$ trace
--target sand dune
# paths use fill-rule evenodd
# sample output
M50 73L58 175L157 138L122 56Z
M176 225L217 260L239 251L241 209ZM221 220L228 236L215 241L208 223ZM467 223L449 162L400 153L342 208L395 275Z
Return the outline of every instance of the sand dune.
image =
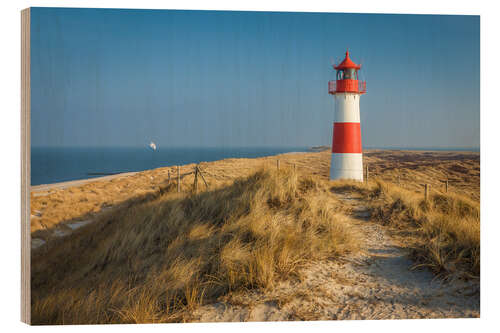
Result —
M328 182L330 153L324 152L288 154L254 159L232 159L200 164L209 189L199 180L200 196L193 196L194 164L181 166L181 194L176 193L176 168L172 166L137 173L43 187L34 190L31 197L33 254L36 262L34 283L35 311L40 321L49 320L59 323L62 308L65 320L76 323L84 321L99 322L206 321L324 320L349 319L434 318L479 317L479 311L478 248L479 153L448 152L366 151L364 158L370 169L370 185L358 187L357 191L343 190L353 188L348 182ZM230 207L213 201L218 192L227 193L239 188L235 179L254 175L262 165L276 171L278 161L283 174L293 177L290 191L300 191L291 196L298 212L306 212L339 228L334 246L336 254L309 260L302 258L294 264L293 274L266 281L267 287L258 287L223 290L213 289L219 296L203 301L195 295L205 291L192 289L194 299L181 292L185 299L173 313L171 308L163 310L160 294L138 294L140 303L133 302L119 311L114 308L121 304L120 294L126 290L126 278L115 286L108 301L106 294L108 287L90 292L72 284L73 279L81 279L82 284L93 285L86 279L89 273L103 287L109 277L121 274L113 264L138 274L159 264L157 256L174 250L184 241L192 245L189 251L219 243L209 241L219 227L217 221L203 221L215 226L197 225L197 219L180 229L182 236L168 244L169 233L147 233L144 228L162 229L170 223L187 223L186 217L194 211L204 215L225 213ZM467 257L453 257L443 252L435 259L421 243L434 236L420 233L410 223L399 230L382 220L407 216L404 209L432 216L440 223L447 209L455 209L460 215L449 216L462 220L452 224L451 228L465 228L470 222L471 244L436 244L444 251L468 251ZM300 226L300 220L293 222L296 214L284 215L291 199L269 199L257 196L268 215L261 220L256 214L253 228L260 235L267 235L262 228ZM405 203L394 196L394 201L380 202L379 221L373 216L375 199L379 179L391 186L393 193L405 192L409 201ZM161 277L165 278L182 267L182 279L172 284L177 285L192 268L189 264L177 267L170 259L154 269L169 269ZM435 202L428 209L422 202L423 185L430 183ZM137 290L150 290L147 282L166 293L171 291L153 280L137 280ZM82 251L86 252L86 263L67 262L62 266L56 263L71 253L76 259ZM425 267L413 269L417 264L411 251L414 246L422 246L417 255L426 256ZM85 315L65 310L74 295ZM299 195L312 188L319 201L314 203ZM449 192L459 196L439 196L445 189L441 180L450 178ZM163 216L168 211L185 217L178 222ZM61 285L46 279L48 272L59 275ZM280 179L280 172L266 178L267 186ZM241 238L253 245L252 235L242 229ZM244 204L245 193L231 198L233 203ZM248 224L244 214L235 222L234 228ZM470 229L458 229L450 231L458 237ZM438 272L446 273L447 281L435 277ZM121 256L135 259L123 266ZM310 235L322 235L324 225ZM249 244L235 252L243 256ZM100 303L97 309L91 297L98 297ZM98 264L89 259L92 255L100 258ZM274 259L279 264L283 254ZM403 208L412 201L415 206ZM149 245L144 252L142 242ZM105 305L113 304L113 312ZM87 273L80 271L85 264Z
M32 218L31 232L34 238L48 239L52 236L53 230L72 222L91 219L107 208L122 204L132 200L157 193L162 187L168 185L168 176L170 172L171 182L176 182L176 167L172 166L140 172L120 174L98 178L37 186L32 186L31 201L32 216L36 211L40 215ZM377 178L394 183L399 183L405 188L422 193L424 183L431 184L431 190L444 191L444 180L448 178L450 191L465 194L476 200L480 197L480 178L479 153L469 152L435 152L369 150L364 153L364 164L369 166L370 177ZM328 151L320 152L287 154L255 159L230 159L200 164L210 186L220 186L240 177L248 175L262 165L275 166L278 158L282 167L295 166L300 173L314 175L327 179L329 174L330 162L330 155ZM194 179L193 171L196 164L181 165L182 183L182 191L191 190Z

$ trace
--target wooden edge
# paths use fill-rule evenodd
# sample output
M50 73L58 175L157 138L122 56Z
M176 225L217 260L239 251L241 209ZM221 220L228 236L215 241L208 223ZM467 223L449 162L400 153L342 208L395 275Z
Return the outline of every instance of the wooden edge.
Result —
M30 7L21 11L21 321L27 324L31 324L31 286L30 282L31 278L30 273L31 249L30 220L30 120L30 107L31 103L30 96Z

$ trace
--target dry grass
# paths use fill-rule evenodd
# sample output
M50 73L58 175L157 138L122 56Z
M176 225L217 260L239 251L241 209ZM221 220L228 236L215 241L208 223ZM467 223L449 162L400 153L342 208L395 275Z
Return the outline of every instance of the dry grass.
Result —
M305 260L322 258L356 250L358 244L344 226L345 216L336 214L342 209L331 193L328 178L331 156L329 152L281 155L255 159L231 159L201 164L211 190L197 195L190 193L194 175L188 175L182 179L182 194L175 193L175 182L167 183L169 169L174 176L173 166L145 171L131 176L33 194L31 200L32 214L39 215L32 220L32 237L51 238L50 242L32 253L32 311L34 323L130 323L188 321L190 310L202 304L245 292L249 288L272 288L278 280L295 276ZM479 153L369 151L364 154L364 163L370 164L370 174L382 180L369 186L346 182L333 184L336 190L353 191L367 199L377 220L398 230L402 244L412 249L418 264L428 266L443 277L463 276L479 277ZM75 220L96 220L64 238L54 237L52 231L63 223ZM285 169L279 177L272 171L254 171L266 165L275 169L277 157L283 169L296 164L297 173ZM432 184L431 202L423 203L422 183ZM449 177L451 194L438 193L443 186L440 180ZM194 164L181 167L181 173L192 172ZM113 210L102 209L113 205ZM205 190L201 181L199 188Z
M122 204L126 204L143 197L156 194L160 188L166 186L166 173L172 168L163 168L166 170L151 170L124 177L102 181L97 180L83 185L60 189L31 193L31 214L35 216L31 221L31 232L34 237L48 238L50 231L62 222L92 219L99 213L103 212L105 208Z
M421 193L417 193L402 188L396 185L378 180L369 185L349 182L336 182L331 189L338 191L352 191L361 194L367 201L371 208L371 218L397 230L403 245L412 249L413 256L417 263L416 267L421 266L426 266L439 276L446 278L460 277L473 278L479 278L480 270L480 207L479 202L460 194L433 192L426 203Z
M166 191L150 200L104 214L97 221L78 230L68 237L54 240L39 251L32 253L32 320L34 324L70 324L172 322L189 320L189 312L201 304L215 301L224 295L253 288L270 289L280 280L294 276L306 260L329 258L357 249L357 243L337 216L340 208L330 191L327 182L312 176L299 177L293 170L283 169L279 172L263 169L245 178L239 178L231 184L200 193L183 195Z
M32 216L31 223L32 237L49 239L54 229L67 222L94 219L102 213L108 207L114 207L136 201L148 196L157 195L166 185L176 183L177 167L169 166L150 170L143 171L129 176L118 176L112 179L93 179L87 183L65 188L56 188L39 190L36 185L32 191L30 203ZM302 154L289 154L251 159L228 159L217 161L200 163L206 179L211 188L229 185L238 177L248 177L261 167L276 166L276 159L280 159L283 166L294 164L305 174L317 175L322 173L329 168L329 154L306 153ZM194 177L193 173L195 164L188 164L180 167L182 192L190 191L193 185ZM200 189L205 187L200 179ZM170 172L171 182L167 179ZM317 171L316 167L321 167Z
M59 225L77 220L93 220L107 207L114 207L133 202L145 196L157 195L167 183L169 171L174 182L177 168L170 166L137 173L131 176L119 177L109 180L93 180L87 184L61 189L54 188L50 190L32 192L31 201L31 212L34 216L31 221L32 237L48 240ZM450 191L466 195L479 201L479 188L480 178L479 153L467 152L433 152L411 151L370 150L363 153L363 163L370 166L370 174L387 182L398 183L405 188L417 192L422 192L422 183L431 184L433 190L441 189L445 186L442 180L449 178ZM297 170L300 174L313 176L328 180L331 155L329 151L311 153L287 154L251 159L228 159L201 164L210 187L224 186L232 183L237 177L247 177L263 166L276 166L276 159L280 159L282 166L296 165ZM189 191L193 183L193 174L194 164L181 166L182 182L182 191ZM205 187L200 182L200 188Z
M432 189L440 191L445 189L444 180L448 179L451 192L458 193L473 199L479 201L480 197L480 156L479 152L456 152L434 151L407 151L369 150L363 154L364 163L369 165L370 170L370 174L386 182L396 184L409 190L422 193L423 189L422 184L430 184Z

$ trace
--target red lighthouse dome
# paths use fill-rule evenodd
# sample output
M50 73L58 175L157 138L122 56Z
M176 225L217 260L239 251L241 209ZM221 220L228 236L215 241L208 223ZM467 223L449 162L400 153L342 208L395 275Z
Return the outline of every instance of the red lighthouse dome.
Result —
M349 51L347 50L344 60L338 65L333 66L336 71L336 81L329 81L329 94L343 93L347 93L345 92L364 94L366 91L366 81L358 81L358 72L361 68L361 65L356 64L350 59L349 55Z
M339 70L350 69L354 69L358 70L361 69L361 65L358 65L353 62L349 57L349 52L347 49L345 59L337 66L334 65L334 69Z

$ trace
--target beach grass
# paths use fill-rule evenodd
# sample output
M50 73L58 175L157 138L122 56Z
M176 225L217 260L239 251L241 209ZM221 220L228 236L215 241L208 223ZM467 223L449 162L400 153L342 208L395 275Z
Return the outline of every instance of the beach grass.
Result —
M237 178L231 184L212 188L198 193L176 193L174 187L167 188L158 196L103 214L93 223L79 229L67 237L54 240L32 256L32 324L75 324L176 322L189 321L189 314L193 309L232 293L257 289L272 289L278 281L295 278L304 263L327 258L334 259L343 254L357 251L359 245L347 227L340 203L331 192L328 181L311 175L300 175L291 168L273 169L263 168L249 176Z
M181 166L181 192L177 194L176 167L166 167L104 181L96 180L83 185L31 193L32 214L41 215L32 219L32 237L44 238L48 243L32 251L32 318L34 324L142 323L190 321L193 310L201 305L241 296L252 290L270 291L282 280L300 278L302 267L312 262L357 252L360 245L349 220L347 208L338 198L339 191L361 199L360 204L369 208L370 220L386 225L414 260L414 269L428 267L441 279L463 278L478 280L480 265L479 153L372 151L364 155L364 163L370 166L370 184L345 181L329 182L330 152L290 154L254 159L231 159L201 164L209 188L200 181L197 194L193 191L194 165ZM86 219L92 222L60 238L55 232L67 223ZM424 201L423 184L432 184L429 199ZM450 191L445 194L442 179L450 179ZM276 159L281 160L281 168L277 172Z
M362 197L371 209L370 219L391 227L398 234L402 246L409 248L412 256L416 263L415 267L426 267L430 269L439 277L446 279L461 278L478 279L480 275L480 207L479 202L461 194L433 191L427 201L422 193L407 190L395 184L376 179L368 184L345 181L335 182L332 186L332 190L356 193Z
M93 179L86 183L62 188L46 186L41 191L35 186L32 190L30 204L32 217L31 222L32 237L49 241L55 230L64 224L76 221L91 220L111 207L126 205L140 198L158 194L164 187L177 182L177 169L174 165L140 172L127 176L117 175L111 179ZM364 153L362 162L369 167L371 176L389 183L394 183L419 194L423 191L422 183L431 184L432 191L444 189L443 180L449 179L450 192L458 193L478 201L480 196L480 174L479 154L472 152L441 152L372 150ZM329 151L311 153L285 154L260 158L229 159L218 161L201 163L200 166L210 187L225 186L232 183L237 177L247 177L262 167L276 167L276 160L280 160L283 167L296 167L298 174L314 176L328 181L331 155ZM190 191L193 185L195 164L181 166L181 192ZM204 187L200 179L200 188Z

